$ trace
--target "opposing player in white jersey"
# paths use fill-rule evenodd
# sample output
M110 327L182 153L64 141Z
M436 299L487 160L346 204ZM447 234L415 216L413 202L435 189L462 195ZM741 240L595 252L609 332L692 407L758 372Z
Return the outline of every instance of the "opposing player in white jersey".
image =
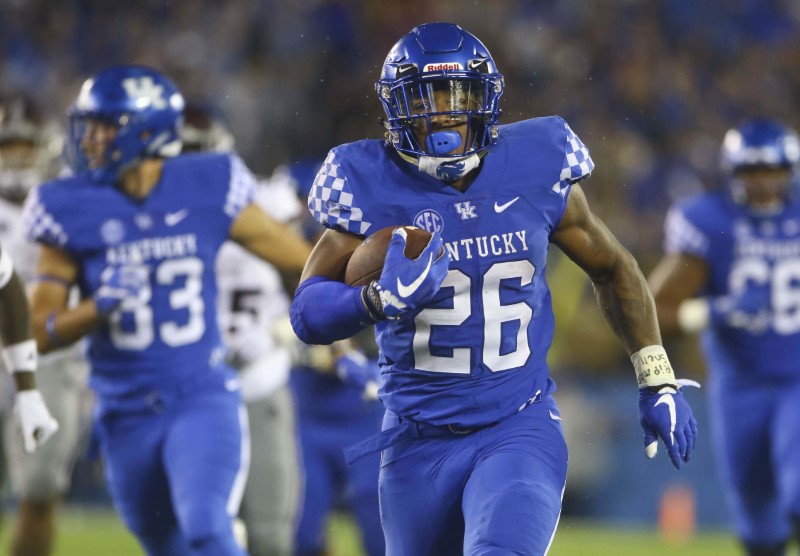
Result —
M25 453L15 433L10 407L3 407L4 429L4 447L10 482L14 495L20 499L19 516L13 535L11 554L47 555L52 553L57 505L68 487L73 464L77 455L81 437L81 409L87 390L85 385L88 369L80 347L76 345L41 358L39 365L39 387L50 410L61 427L60 432L40 450L32 454ZM0 242L14 261L16 270L23 281L30 284L34 279L38 248L25 239L22 227L22 204L30 190L39 184L56 176L61 169L62 134L56 123L47 121L39 108L28 96L19 94L4 99L0 105ZM10 381L0 381L3 388L11 387Z
M293 534L298 506L300 477L294 407L288 386L291 358L289 350L275 340L272 331L276 324L286 320L290 301L280 275L276 269L232 242L226 242L221 249L217 261L218 299L218 317L230 364L240 372L243 397L247 407L251 433L250 473L241 504L240 516L246 525L248 549L252 556L290 556L293 551ZM210 107L197 103L188 103L182 134L184 151L228 152L233 148L234 140L222 117ZM272 178L259 181L254 200L266 212L279 221L288 222L304 214L288 175L277 172Z

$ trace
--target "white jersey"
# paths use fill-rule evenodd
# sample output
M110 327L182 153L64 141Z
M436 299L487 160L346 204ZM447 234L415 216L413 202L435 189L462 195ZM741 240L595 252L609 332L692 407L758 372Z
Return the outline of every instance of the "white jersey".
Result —
M36 266L38 259L39 246L26 240L22 223L22 207L0 197L0 245L11 257L14 263L14 267L21 279L27 284L31 284L36 276Z
M224 244L217 259L216 270L218 285L218 318L223 339L229 351L229 359L235 362L242 372L242 392L245 400L250 401L265 397L287 382L291 365L291 356L288 350L276 342L271 331L277 322L287 316L290 300L284 289L280 276L274 267L255 257L238 245L229 241ZM259 183L255 201L264 211L277 220L285 222L301 216L303 209L289 180L272 178Z

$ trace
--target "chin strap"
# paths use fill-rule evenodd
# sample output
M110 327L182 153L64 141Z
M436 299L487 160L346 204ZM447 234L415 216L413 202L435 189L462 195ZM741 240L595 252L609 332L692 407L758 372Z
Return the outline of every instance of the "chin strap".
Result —
M454 157L443 157L421 156L417 159L400 152L397 153L406 161L416 166L422 172L442 181L449 183L460 179L479 166L481 158L487 151L466 156Z

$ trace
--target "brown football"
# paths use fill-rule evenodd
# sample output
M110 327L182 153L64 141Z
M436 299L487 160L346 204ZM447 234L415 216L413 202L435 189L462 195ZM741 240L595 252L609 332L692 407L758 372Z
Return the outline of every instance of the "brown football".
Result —
M367 285L381 276L387 250L394 230L401 226L391 226L379 230L365 239L354 251L348 263L345 274L345 282L350 285L357 286ZM432 235L423 229L412 226L404 226L407 235L406 246L404 255L411 259L417 258L427 245Z

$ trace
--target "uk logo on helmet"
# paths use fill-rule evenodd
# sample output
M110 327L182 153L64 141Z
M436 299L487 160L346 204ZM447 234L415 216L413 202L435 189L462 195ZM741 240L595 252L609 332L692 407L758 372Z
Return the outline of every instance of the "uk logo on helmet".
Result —
M137 99L137 104L140 100L147 106L151 106L156 109L164 109L167 105L163 95L164 89L163 85L155 84L151 76L142 76L144 77L127 78L122 81L122 85L130 98Z

